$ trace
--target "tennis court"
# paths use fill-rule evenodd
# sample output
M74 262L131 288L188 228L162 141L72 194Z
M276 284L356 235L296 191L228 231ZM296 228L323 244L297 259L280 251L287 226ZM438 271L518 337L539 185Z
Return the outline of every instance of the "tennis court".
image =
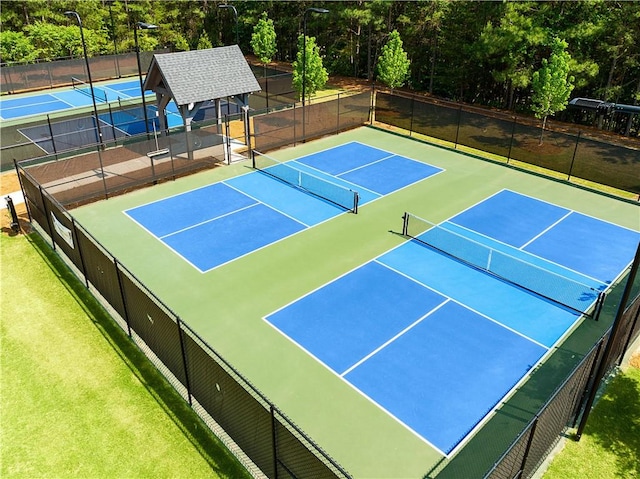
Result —
M95 119L88 114L79 118L75 110L92 108L92 98L89 85L77 79L72 79L72 87L53 90L47 93L13 95L9 98L0 98L0 120L26 123L43 116L56 115L56 119L48 118L46 123L29 126L16 126L17 131L20 136L36 145L47 155L69 150L78 149L97 144L100 140ZM140 103L141 95L139 80L123 80L100 82L94 82L94 92L98 114L98 120L103 141L114 141L160 129L157 108L153 101L148 101L146 118L150 122L147 129L143 107ZM203 103L192 119L198 122L215 120L217 116L215 101ZM172 99L166 107L167 125L169 129L183 126L183 119ZM235 103L222 100L220 108L223 114L234 114L239 112L239 108Z
M485 434L518 433L563 378L563 366L584 353L572 340L576 333L602 327L590 316L599 295L632 259L628 243L639 240L638 206L370 128L361 128L256 158L262 170L272 169L287 182L264 170L254 171L247 160L71 210L74 217L194 330L355 477L424 477L445 457L466 462L469 450L491 447ZM296 185L302 171L359 193L358 213L313 195ZM247 210L276 219L275 226L259 226ZM220 407L233 407L223 388L219 396ZM406 236L402 236L404 212L410 212ZM262 236L279 233L261 247ZM283 225L295 225L295 232L287 232ZM455 477L477 477L475 472ZM228 215L221 203L233 209Z
M332 218L347 211L357 212L358 204L365 204L441 172L439 168L357 142L352 142L284 163L257 153L254 162L257 170L240 176L125 211L128 216L201 272L205 272ZM391 182L380 181L385 178L396 178Z
M599 294L622 272L636 248L640 234L512 191L504 190L438 226L421 222L422 234L266 317L269 323L402 424L446 455L451 454L464 440L527 375L582 316L594 310ZM608 248L616 252L615 258L591 253ZM591 231L592 239L585 245L583 231ZM540 294L533 291L536 285L546 289Z

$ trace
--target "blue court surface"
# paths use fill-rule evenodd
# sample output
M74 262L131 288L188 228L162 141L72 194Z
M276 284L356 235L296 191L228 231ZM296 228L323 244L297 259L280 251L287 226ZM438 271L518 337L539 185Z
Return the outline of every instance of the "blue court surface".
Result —
M200 271L205 272L308 228L345 213L346 209L299 188L274 178L262 171L255 171L228 180L125 211L127 215ZM358 192L361 205L440 172L441 169L359 143L349 143L286 163L287 167L313 178L314 183L329 183ZM395 178L392 189L388 184L381 184L378 178L384 172L390 178ZM358 182L347 181L344 176L358 170ZM343 170L343 174L335 176L329 172L338 169ZM340 164L347 160L351 162L346 169ZM353 163L353 157L358 158L358 164Z
M0 119L5 120L13 119L40 114L52 113L92 105L92 98L88 85L80 89L63 90L35 95L12 96L0 99ZM94 83L94 93L97 104L121 100L127 100L141 97L141 92L139 80L131 80L127 81Z
M524 261L546 271L541 275L563 275L571 282L580 281L584 288L576 298L565 298L570 308L542 297L511 282L502 280L419 241L412 239L269 315L265 320L422 439L446 455L453 454L545 357L584 316L574 308L589 309L597 297L631 262L640 237L639 233L508 190L504 190L438 226L448 233L459 235L468 242L492 248L496 258L504 253L513 256L512 265ZM560 296L574 294L574 290L559 291ZM514 274L523 274L517 265Z

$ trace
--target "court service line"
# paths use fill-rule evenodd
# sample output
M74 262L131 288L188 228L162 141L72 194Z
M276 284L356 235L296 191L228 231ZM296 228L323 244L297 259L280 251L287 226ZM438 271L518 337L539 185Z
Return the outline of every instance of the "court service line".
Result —
M553 223L539 233L528 241L519 247L520 250L523 250L533 242L542 236L556 226L561 222L571 215L573 212L571 209L570 211Z
M399 155L392 154L388 156L377 160L375 160L370 162L351 169L352 170L347 170L342 172L335 176L338 177L344 175L375 164L389 159L393 157L394 156L401 156Z
M458 300L428 285L409 275L375 259L374 261L394 272L440 295L474 313L516 334L545 349L549 349L549 347L522 333L481 312Z
M375 146L355 140L346 144L348 144L353 143L365 146L366 147L373 148L388 154L387 158L393 156L401 156L408 159L422 163L422 161L418 160L415 159L396 152L393 152L384 148L381 148L377 146Z
M411 324L391 338L347 369L343 373L339 374L340 378L345 376L372 357L400 337L412 329L428 317L441 308L446 304L452 300L450 298L445 300Z
M262 204L284 216L285 216L302 225L306 228L310 228L312 225L307 224L292 216L291 216L269 204L265 203L257 198L242 190L230 184L226 183L226 181L222 181L221 183L231 188L252 199L258 203Z
M250 205L237 209L216 217L210 218L206 220L175 231L162 236L157 237L162 240L169 237L189 230L217 220L227 216L229 216L241 211L254 207L258 205L258 203L253 203L255 204Z
M56 97L56 93L51 93L48 95L50 95L58 101L62 102L68 105L69 105L70 108L81 108L87 105L76 105L57 96ZM72 91L74 90L70 90L68 91ZM91 98L90 96L89 94L89 98Z

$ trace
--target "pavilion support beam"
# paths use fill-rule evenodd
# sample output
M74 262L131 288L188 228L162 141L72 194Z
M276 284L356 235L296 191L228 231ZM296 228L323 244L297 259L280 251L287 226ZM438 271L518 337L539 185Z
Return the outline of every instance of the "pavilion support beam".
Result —
M179 108L183 121L185 128L186 151L189 160L193 160L193 151L192 138L194 137L191 133L191 124L195 115L204 102L198 102L187 105L180 105Z
M168 127L166 112L166 107L171 100L172 99L170 95L167 95L156 92L156 102L160 125L161 134L165 136L167 135Z

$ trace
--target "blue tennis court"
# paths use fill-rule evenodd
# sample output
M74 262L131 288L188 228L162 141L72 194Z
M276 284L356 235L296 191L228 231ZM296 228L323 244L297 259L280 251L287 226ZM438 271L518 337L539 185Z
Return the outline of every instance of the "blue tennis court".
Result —
M452 455L511 393L584 316L592 311L599 296L631 262L640 237L639 233L506 189L439 225L435 225L384 254L267 316L266 321L403 425L445 455ZM495 261L491 266L474 267L472 262ZM490 273L498 270L503 278ZM487 251L489 257L479 259ZM539 288L544 294L532 292Z
M198 189L124 211L128 216L201 272L205 272L344 213L349 209L332 200L332 192L337 189L343 194L357 195L362 205L441 172L440 168L358 143L349 143L305 157L258 170ZM359 165L339 168L348 173L358 169L360 183L347 181L344 175L333 176L328 171L334 171L343 162L352 160L354 156L359 158ZM387 186L374 189L383 164L387 169L385 174L392 178L402 171L410 173L394 182L395 190ZM292 185L289 179L292 173L305 179L302 186ZM288 173L281 179L273 176L274 172L283 169Z

